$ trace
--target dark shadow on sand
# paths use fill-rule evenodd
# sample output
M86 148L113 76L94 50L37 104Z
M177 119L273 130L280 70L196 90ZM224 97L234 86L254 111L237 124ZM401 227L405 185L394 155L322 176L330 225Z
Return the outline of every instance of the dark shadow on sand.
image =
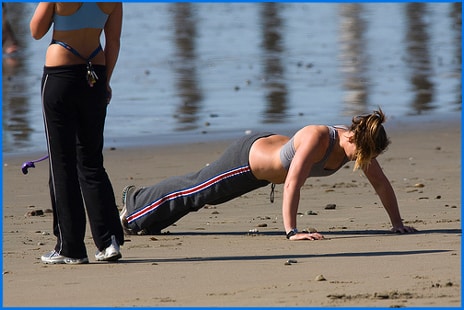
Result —
M122 259L117 263L162 263L185 262L231 261L245 261L268 260L308 259L313 258L362 257L397 256L410 255L422 255L452 252L452 250L410 250L408 251L390 251L358 252L337 253L317 254L293 254L271 255L228 256L206 257L161 258ZM382 230L342 230L344 231L322 232L328 240L332 236L335 238L353 238L379 236L393 236L397 234ZM241 232L186 232L166 233L161 235L166 236L217 236L221 235L234 236L245 236L249 235L258 236L281 236L284 234L278 231L270 232L247 233ZM431 229L429 230L422 230L413 234L461 234L462 229ZM132 236L136 238L144 236Z
M450 250L412 250L408 251L392 251L370 252L331 253L325 254L302 254L268 255L232 256L201 257L166 258L157 258L127 259L122 259L117 263L173 263L177 262L181 263L190 262L201 262L224 261L245 261L268 260L278 260L301 259L321 258L354 257L369 257L415 255L423 255L440 253L453 252Z
M161 236L170 236L168 235L177 236L242 236L246 235L273 236L285 236L284 231L259 231L259 228L257 232L242 232L244 231L236 232L215 232L197 231L175 232L170 232L159 234ZM340 236L349 237L353 235L358 236L368 236L391 235L399 235L398 233L394 233L387 230L341 230L339 231L318 231L322 234L327 237L334 236ZM428 230L421 230L413 234L461 234L463 230L459 229L430 229Z

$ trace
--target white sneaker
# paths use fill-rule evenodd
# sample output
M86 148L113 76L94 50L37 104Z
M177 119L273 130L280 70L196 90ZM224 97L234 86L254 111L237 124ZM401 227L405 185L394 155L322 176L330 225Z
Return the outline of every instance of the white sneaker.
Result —
M96 260L99 261L115 261L121 258L122 256L120 252L120 248L118 243L114 235L111 236L112 243L107 248L102 251L97 252L95 255Z
M125 234L128 235L137 235L137 232L133 231L132 229L128 227L127 219L126 218L128 214L127 213L126 202L128 194L136 189L134 185L128 185L123 189L122 196L122 209L119 214L120 218L121 225Z
M85 264L89 262L88 258L87 257L78 259L79 258L72 258L64 256L53 250L41 256L41 261L46 264Z

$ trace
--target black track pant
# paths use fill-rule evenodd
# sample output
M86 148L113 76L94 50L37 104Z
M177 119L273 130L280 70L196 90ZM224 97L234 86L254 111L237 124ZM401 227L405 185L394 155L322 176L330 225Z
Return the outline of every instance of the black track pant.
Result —
M158 232L175 222L192 211L196 211L207 204L214 205L222 203L269 184L270 182L256 179L252 173L249 164L249 154L251 146L258 138L273 135L270 133L261 133L243 137L232 144L218 160L206 166L197 172L169 178L153 186L141 188L131 193L126 199L126 205L128 213L128 226L135 231L139 231L143 229L153 232Z
M103 133L107 107L106 94L106 74L104 66L94 65L94 69L99 79L93 88L88 86L86 79L86 65L72 65L56 67L45 67L42 82L42 96L44 120L50 159L50 189L54 219L54 233L57 238L56 251L65 256L75 258L82 258L87 256L84 240L86 224L85 209L88 214L91 230L95 244L100 251L111 244L111 235L115 235L121 245L124 241L122 228L119 221L119 217L112 186L103 165Z

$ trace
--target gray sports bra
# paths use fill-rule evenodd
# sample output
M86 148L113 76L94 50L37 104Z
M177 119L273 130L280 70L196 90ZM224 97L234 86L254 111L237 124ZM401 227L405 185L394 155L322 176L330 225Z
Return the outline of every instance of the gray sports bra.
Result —
M331 175L340 169L343 165L350 160L345 156L343 161L341 165L336 169L329 170L324 168L325 165L333 149L336 139L337 141L338 134L336 128L341 128L346 129L346 126L327 126L329 130L329 145L325 154L323 158L318 162L313 164L312 168L308 177L312 177L327 176ZM280 158L282 166L287 170L288 170L292 161L296 151L294 145L294 137L292 137L282 148L280 152Z

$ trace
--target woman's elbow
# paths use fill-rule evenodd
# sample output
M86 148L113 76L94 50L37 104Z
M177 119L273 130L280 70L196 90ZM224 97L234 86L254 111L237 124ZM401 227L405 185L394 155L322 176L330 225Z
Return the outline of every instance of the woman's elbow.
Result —
M35 21L37 20L32 20L30 24L30 31L32 38L34 38L36 40L42 39L46 34L50 28L51 24L52 23L48 24L48 25L43 22Z
M45 34L37 29L37 27L36 27L32 25L31 24L30 29L31 35L33 39L38 40L42 38Z
M40 40L43 36L44 35L40 35L36 33L31 32L32 38L36 40Z

